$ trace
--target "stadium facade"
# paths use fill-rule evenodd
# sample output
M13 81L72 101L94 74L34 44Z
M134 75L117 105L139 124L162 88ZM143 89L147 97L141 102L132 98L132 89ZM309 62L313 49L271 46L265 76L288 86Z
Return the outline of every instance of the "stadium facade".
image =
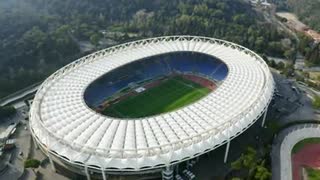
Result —
M167 36L147 39L131 42L105 49L81 58L62 68L46 79L39 89L34 99L30 112L30 128L35 144L48 156L53 168L58 164L74 172L84 175L89 179L93 177L100 177L105 180L108 174L138 174L150 172L162 172L163 179L173 179L175 165L200 156L227 143L224 161L227 160L231 140L239 135L247 129L261 117L263 126L268 106L273 96L274 82L268 67L261 57L245 47L226 41L212 38L191 36ZM116 117L103 115L92 108L95 103L107 96L99 94L99 87L92 84L102 78L110 87L104 90L111 94L129 85L137 80L162 75L167 75L173 72L184 74L196 74L209 79L216 83L217 87L207 95L197 101L173 111L138 118ZM206 65L196 65L195 59L190 61L186 58L164 61L163 55L175 53L195 53L202 54L207 60L203 61ZM134 66L137 61L143 62L135 67L140 67L139 71L131 71L125 67ZM153 56L162 62L152 62ZM152 61L150 66L142 67L142 65ZM156 63L160 66L155 69ZM108 80L109 75L113 77Z

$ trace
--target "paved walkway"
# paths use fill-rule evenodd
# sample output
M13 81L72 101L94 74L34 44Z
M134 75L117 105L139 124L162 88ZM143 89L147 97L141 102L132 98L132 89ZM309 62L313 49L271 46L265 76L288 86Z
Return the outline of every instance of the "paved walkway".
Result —
M36 93L36 92L40 86L39 83L35 83L37 84L32 85L21 90L8 96L1 99L0 106L4 106L16 101L18 101L23 98L27 96L28 95L35 93ZM22 101L23 103L23 100Z
M272 158L272 180L292 180L292 170L291 151L295 144L300 141L307 138L318 137L320 137L320 125L318 124L300 124L302 125L298 125L292 126L282 131L274 141L274 142L271 154Z

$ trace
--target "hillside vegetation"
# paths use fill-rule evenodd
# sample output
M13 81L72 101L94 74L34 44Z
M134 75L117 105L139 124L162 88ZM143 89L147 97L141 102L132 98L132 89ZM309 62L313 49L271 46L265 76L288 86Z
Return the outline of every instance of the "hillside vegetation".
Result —
M306 58L307 62L311 65L320 65L320 45L319 43L317 44L313 47L312 48L308 54L307 54Z
M88 52L83 50L81 46L84 42L92 45L95 49L104 48L110 45L134 39L140 39L145 37L182 34L207 36L226 39L243 45L260 53L282 57L290 47L282 47L281 40L287 37L278 31L255 12L250 5L241 0L151 0L31 0L11 0L9 1L0 1L0 98L29 85L42 80L59 68Z
M319 32L320 32L320 0L287 0L287 2L290 10L291 9L299 18L299 19L311 27Z

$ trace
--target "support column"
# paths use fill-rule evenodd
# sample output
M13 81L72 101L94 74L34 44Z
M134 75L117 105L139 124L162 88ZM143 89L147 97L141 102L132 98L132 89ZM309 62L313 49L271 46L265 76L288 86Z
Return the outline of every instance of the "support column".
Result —
M103 180L107 180L107 178L104 170L102 166L101 169Z
M268 111L268 106L266 110L264 113L262 122L261 127L264 127L267 113Z
M224 159L224 163L228 162L227 161L229 151L230 143L230 139L227 143L225 154Z
M39 148L39 146L36 141L34 137L33 136L32 140L36 149L38 150Z
M174 168L176 173L179 173L179 164L176 164Z
M199 162L199 158L201 157L197 156L196 158L196 162Z
M173 180L174 179L173 176L173 170L171 166L167 166L166 169L165 168L162 172L162 180Z
M91 180L90 174L88 168L87 164L85 164L85 172L87 179L87 180Z
M52 170L55 172L56 172L56 169L54 163L50 154L49 153L48 151L48 155L49 161L51 165Z

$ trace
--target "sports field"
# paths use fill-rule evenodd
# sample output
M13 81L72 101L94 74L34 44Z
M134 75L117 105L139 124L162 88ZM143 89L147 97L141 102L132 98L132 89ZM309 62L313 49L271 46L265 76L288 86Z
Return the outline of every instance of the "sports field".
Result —
M149 89L135 96L131 96L117 103L112 105L105 109L102 113L109 116L123 118L137 118L149 116L171 111L179 108L194 102L207 95L211 90L205 87L203 87L189 80L184 79L181 77L174 77L164 81L159 85L155 87Z

